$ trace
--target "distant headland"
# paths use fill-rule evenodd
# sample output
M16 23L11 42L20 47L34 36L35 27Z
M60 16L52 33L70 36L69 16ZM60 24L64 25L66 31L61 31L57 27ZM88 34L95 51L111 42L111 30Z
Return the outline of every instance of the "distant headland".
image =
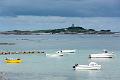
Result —
M16 30L8 31L0 32L0 34L4 34L9 35L9 34L20 35L30 35L35 34L33 35L47 34L113 34L116 32L111 32L111 30L103 30L97 31L93 29L86 29L82 27L76 26L73 24L69 27L67 28L56 29L42 30L38 30L28 31Z

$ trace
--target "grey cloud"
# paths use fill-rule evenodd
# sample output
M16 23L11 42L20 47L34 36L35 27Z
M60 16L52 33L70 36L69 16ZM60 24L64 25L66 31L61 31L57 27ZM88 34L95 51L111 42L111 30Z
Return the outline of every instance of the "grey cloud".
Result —
M3 16L11 16L26 15L43 16L58 16L75 17L92 17L96 16L109 17L115 17L120 16L120 1L118 0L1 0L0 3L0 15Z

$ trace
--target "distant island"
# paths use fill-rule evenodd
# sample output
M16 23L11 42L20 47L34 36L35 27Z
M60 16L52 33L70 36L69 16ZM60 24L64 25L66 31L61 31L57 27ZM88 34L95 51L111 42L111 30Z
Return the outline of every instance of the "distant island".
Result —
M93 29L86 29L82 27L76 26L73 24L72 23L71 27L66 28L56 29L42 30L26 31L18 30L8 31L0 32L0 34L4 34L9 35L9 34L20 35L30 35L35 34L33 35L47 34L113 34L116 32L111 32L111 30L103 30L97 31Z

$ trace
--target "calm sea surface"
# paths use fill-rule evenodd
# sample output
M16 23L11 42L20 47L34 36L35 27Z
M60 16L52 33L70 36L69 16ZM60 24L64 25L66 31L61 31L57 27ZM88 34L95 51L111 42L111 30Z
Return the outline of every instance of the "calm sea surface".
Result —
M76 53L67 55L67 54L62 57L56 57L52 58L44 55L45 54L24 54L4 55L0 55L0 80L47 80L120 80L120 35L78 35L74 34L72 35L0 35L0 43L6 43L4 42L11 43L15 43L15 45L0 45L0 50L3 51L28 51L37 50L44 51L49 54L54 54L56 51L66 49L76 49ZM73 65L77 63L80 64L90 64L88 63L92 61L96 62L102 65L102 69L100 70L86 70L74 71L72 68ZM88 56L89 54L94 53L98 53L102 51L104 49L106 49L110 51L114 52L115 56L114 57L109 59L105 58L101 59L89 59ZM7 64L3 62L5 58L6 57L15 58L19 58L23 59L24 62L20 64Z

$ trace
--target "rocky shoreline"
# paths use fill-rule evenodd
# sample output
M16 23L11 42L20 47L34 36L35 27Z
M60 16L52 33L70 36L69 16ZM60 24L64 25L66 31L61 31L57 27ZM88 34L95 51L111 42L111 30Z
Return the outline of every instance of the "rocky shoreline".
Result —
M75 27L73 23L72 26L67 28L55 29L42 30L38 30L28 31L16 30L8 31L0 32L0 34L9 35L13 34L14 35L35 35L48 34L113 34L120 33L120 32L111 32L111 30L99 30L99 31L92 29L86 29L82 27L76 26Z

